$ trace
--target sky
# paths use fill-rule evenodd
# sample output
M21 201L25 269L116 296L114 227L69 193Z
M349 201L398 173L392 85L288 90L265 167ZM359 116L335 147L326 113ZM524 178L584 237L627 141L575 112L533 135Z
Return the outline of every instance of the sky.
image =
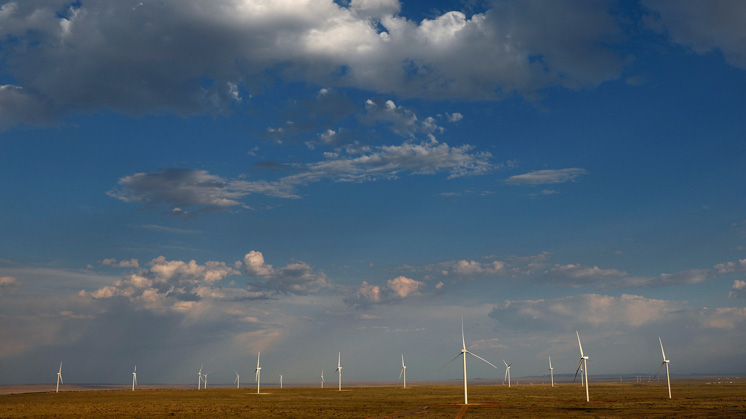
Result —
M512 363L512 377L543 375L550 355L556 374L574 374L579 357L576 330L589 358L589 374L654 374L661 362L660 337L673 375L746 373L746 123L746 3L739 1L538 1L478 0L423 2L388 0L0 0L0 351L0 384L53 383L61 360L65 383L128 383L135 364L142 384L193 382L201 364L214 382L232 382L235 371L250 378L259 350L266 382L284 376L285 384L318 382L322 368L332 381L340 351L346 381L396 381L403 353L410 381L459 379L459 363L437 370L460 352L462 318L467 349L495 364ZM469 376L502 380L505 372L470 358Z

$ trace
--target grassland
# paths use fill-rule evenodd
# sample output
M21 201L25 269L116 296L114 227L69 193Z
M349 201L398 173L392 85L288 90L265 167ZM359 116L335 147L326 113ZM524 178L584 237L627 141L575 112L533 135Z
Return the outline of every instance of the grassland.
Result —
M703 382L674 383L672 399L668 400L665 384L591 384L591 402L587 404L582 386L575 384L561 384L553 388L547 385L522 385L510 387L499 385L469 386L469 406L463 407L463 387L417 385L404 389L397 387L353 387L341 392L331 389L309 388L267 388L265 394L257 394L249 389L174 390L170 389L127 391L71 391L56 393L9 394L0 396L0 418L121 418L206 418L210 417L263 418L462 418L583 418L746 418L746 383L730 384L707 384Z

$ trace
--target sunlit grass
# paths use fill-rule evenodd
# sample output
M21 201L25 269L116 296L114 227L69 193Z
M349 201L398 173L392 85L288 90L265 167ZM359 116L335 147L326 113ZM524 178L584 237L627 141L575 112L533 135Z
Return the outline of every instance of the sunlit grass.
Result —
M406 389L398 387L351 387L341 392L332 389L287 387L282 389L270 387L262 390L267 394L257 394L250 388L241 389L177 390L170 389L127 391L71 391L56 393L13 394L0 396L0 418L65 417L103 418L110 417L214 417L291 418L356 418L387 417L454 418L463 413L465 418L594 417L702 417L729 418L746 416L746 384L706 384L702 382L673 382L673 399L668 399L665 383L623 384L590 384L591 403L586 403L583 388L578 384L562 384L552 388L548 385L515 385L510 388L500 385L474 385L469 387L469 405L466 412L462 412L463 390L460 386L435 386L415 385Z

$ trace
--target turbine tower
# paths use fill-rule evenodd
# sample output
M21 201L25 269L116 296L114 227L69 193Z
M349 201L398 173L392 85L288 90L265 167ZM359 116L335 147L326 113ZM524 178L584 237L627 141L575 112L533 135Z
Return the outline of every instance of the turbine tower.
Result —
M57 374L57 383L56 392L59 392L59 387L60 383L63 383L61 371L62 365L62 361L60 364L59 370Z
M551 387L554 387L553 376L553 368L551 362L551 356L549 356L549 369L546 371L550 373L551 379Z
M669 400L671 397L670 379L669 372L669 365L670 361L665 357L665 353L663 349L662 341L661 340L659 336L659 341L660 343L663 360L657 372L656 373L654 379L658 374L663 366L665 365L667 378L668 390Z
M576 330L576 335L577 335L580 353L581 355L579 364L575 376L574 381L577 376L578 372L583 368L583 373L585 376L586 401L589 402L588 380L587 373L587 364L588 356L585 356L582 349L582 345L579 336L578 332ZM581 381L583 377L581 374Z
M133 392L135 389L135 387L137 383L136 366L137 365L135 365L133 373L132 390Z
M510 368L512 364L507 364L503 358L503 361L506 367L504 382L507 377L508 384L510 389Z
M466 349L465 342L463 326L463 318L462 320L462 348L459 354L442 367L439 370L444 368L458 358L463 356L463 365L464 387L464 404L468 404L467 374L466 365L466 354L469 354L485 362L497 370L497 367L488 361L481 357L475 354L470 352Z
M236 370L235 372L236 376L234 382L237 386L237 389L240 389L240 377Z
M335 372L338 373L338 391L341 391L341 380L342 382L341 375L342 370L341 361L341 352L339 352L338 359L338 366Z
M202 364L198 373L198 390L202 389L201 388L202 379L202 372L203 366Z
M401 370L399 379L402 379L403 376L403 388L406 388L406 366L404 362L403 353L402 355L402 368Z
M257 362L257 366L255 372L255 380L257 383L257 394L261 393L260 392L260 380L261 376L260 357L260 351L258 354Z
M323 370L322 368L321 377L321 388L324 388L324 381L325 383Z
M280 387L282 390L283 386L283 376L282 374L278 374L280 378Z

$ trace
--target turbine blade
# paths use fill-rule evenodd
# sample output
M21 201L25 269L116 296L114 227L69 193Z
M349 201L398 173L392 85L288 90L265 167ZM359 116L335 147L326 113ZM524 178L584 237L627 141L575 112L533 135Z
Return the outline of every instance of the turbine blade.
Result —
M475 354L468 351L467 352L467 353L485 362L490 365L494 368L497 369L497 367L493 364L485 359Z
M576 334L578 339L579 348L581 355L581 357L583 357L583 353L582 346L579 336L578 332L576 330Z
M505 371L504 381L507 379L508 371L507 367Z
M260 362L260 352L258 352L257 364L257 368L259 368Z
M443 369L458 358L463 354L461 353L459 353L459 354L447 363L437 370L439 371Z
M552 369L551 358L551 356L549 356L549 366L550 370Z
M581 358L573 380L574 383L576 381L577 375L581 368L583 359Z
M462 348L465 349L466 349L465 346L464 327L463 322L463 316L462 318Z
M660 337L659 336L659 340L662 354L664 362L666 359L665 354L663 348L662 342Z
M503 358L503 361L506 367L508 367L508 365Z
M659 368L654 376L655 379L662 368L665 364L665 362L663 362L659 367Z
M404 365L404 361L403 354L402 355L402 367L404 367L405 363Z
M404 368L402 368L400 374L399 379L401 379L404 372Z

